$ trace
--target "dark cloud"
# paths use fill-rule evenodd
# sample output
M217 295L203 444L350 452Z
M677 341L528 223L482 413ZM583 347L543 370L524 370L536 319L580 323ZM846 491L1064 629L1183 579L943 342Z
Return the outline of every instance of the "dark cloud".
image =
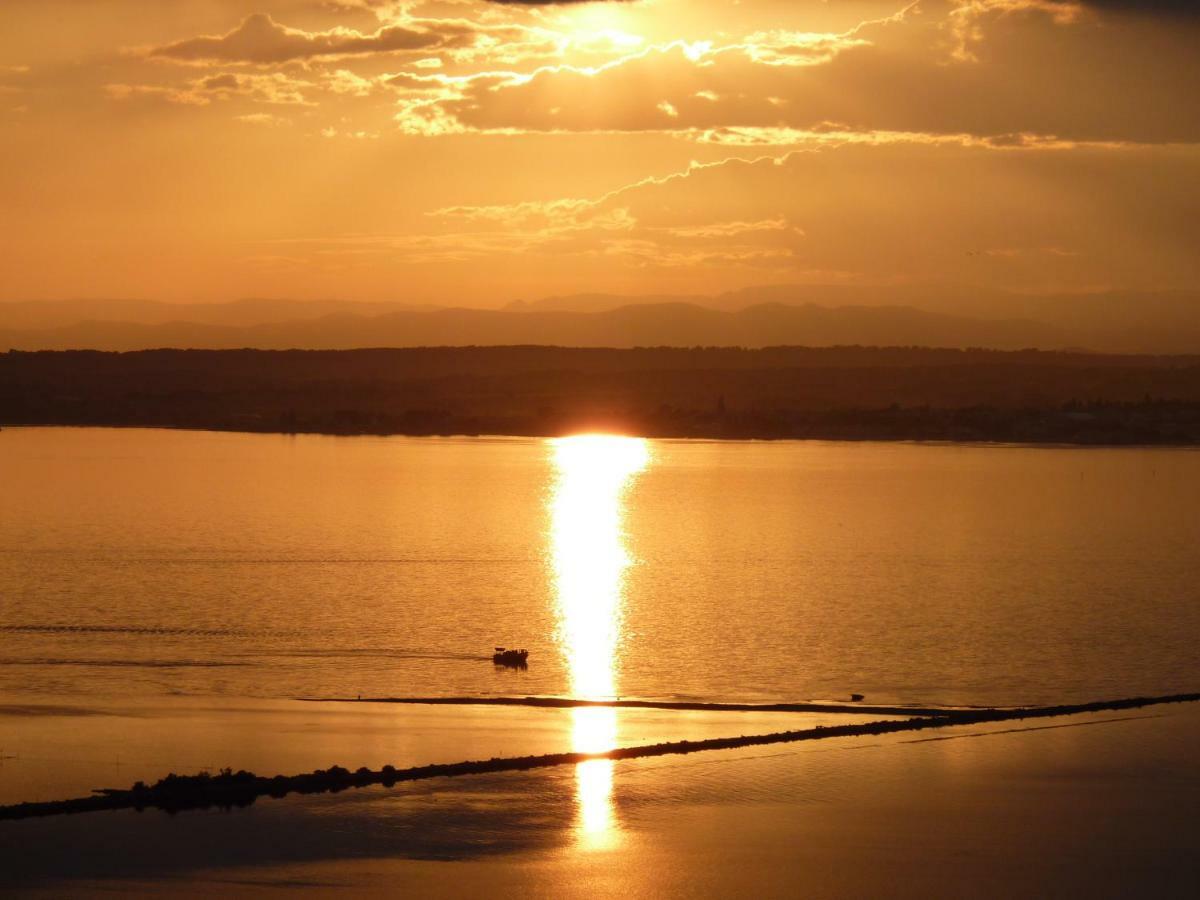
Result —
M1171 142L1200 140L1200 121L1182 114L1200 80L1193 30L1143 18L1114 28L1093 21L1060 21L1043 6L977 8L964 20L954 2L923 0L904 16L865 25L841 41L806 43L787 33L750 36L744 48L718 48L696 59L694 50L681 45L653 49L601 70L549 66L527 78L506 81L476 80L458 97L441 102L443 112L468 128L500 130L510 128L546 132L663 131L690 132L712 130L724 141L728 129L818 130L837 122L840 130L943 134L1056 136L1065 140Z
M1200 15L1200 0L1079 0L1085 5L1097 9L1125 13L1191 15ZM636 0L488 0L499 5L527 5L534 6L579 4L601 2L611 3L626 2L636 2ZM1052 0L1065 5L1072 5L1077 0Z
M1200 0L1081 0L1085 5L1094 9L1122 14L1147 15L1200 16Z
M1200 16L1200 0L1051 0L1065 6L1080 2L1084 5L1102 11L1125 14L1189 16ZM499 5L541 6L562 5L578 5L586 3L621 3L636 2L636 0L488 0Z

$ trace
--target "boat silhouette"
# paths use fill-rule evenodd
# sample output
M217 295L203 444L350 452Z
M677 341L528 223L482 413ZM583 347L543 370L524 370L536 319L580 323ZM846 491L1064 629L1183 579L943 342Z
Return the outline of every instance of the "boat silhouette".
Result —
M495 665L511 668L527 668L528 651L524 649L507 649L503 647L496 647L492 658Z

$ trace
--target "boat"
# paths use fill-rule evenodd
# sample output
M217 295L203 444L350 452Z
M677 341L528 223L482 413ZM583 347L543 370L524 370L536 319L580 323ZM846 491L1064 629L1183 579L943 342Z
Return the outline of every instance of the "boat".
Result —
M494 663L498 665L513 668L527 668L528 651L524 649L507 649L503 647L496 647L492 658Z

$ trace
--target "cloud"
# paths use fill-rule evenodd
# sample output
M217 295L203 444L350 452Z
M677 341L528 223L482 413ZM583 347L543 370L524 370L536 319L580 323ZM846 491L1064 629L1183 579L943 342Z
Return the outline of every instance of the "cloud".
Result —
M402 235L350 236L313 244L330 253L366 252L426 264L471 262L485 267L507 257L583 280L617 277L617 271L674 273L696 281L745 269L784 279L817 272L869 280L953 281L1044 289L1121 284L1188 284L1200 277L1200 264L1191 247L1191 223L1200 211L1200 148L1112 147L1029 147L1008 151L946 143L897 143L845 146L748 160L729 159L639 181L595 197L565 197L486 206L453 206L432 212L426 231Z
M294 60L341 57L402 51L422 51L443 46L464 34L466 30L463 26L445 27L439 32L399 25L383 26L371 35L340 27L320 32L310 32L281 25L266 14L258 13L249 16L235 29L223 35L195 37L158 47L150 51L151 56L187 62L239 62L259 64L276 64Z
M128 100L134 98L158 98L172 103L196 106L206 106L213 102L237 98L252 102L293 106L315 106L315 102L307 95L319 88L315 82L277 73L222 73L193 79L182 85L175 86L110 83L103 88L111 100Z
M814 132L828 123L839 123L843 132L895 132L966 135L982 138L1011 134L1051 136L1071 141L1200 141L1200 119L1181 113L1200 84L1200 56L1193 51L1198 34L1189 28L1172 28L1152 20L1113 27L1081 13L1081 6L1046 0L919 0L893 16L863 24L842 34L810 34L784 30L757 32L726 44L676 42L643 48L596 66L557 64L528 73L491 72L446 83L435 113L446 131L535 132L666 132L684 136L772 130L777 134ZM424 118L434 114L427 103L419 109Z
M275 127L292 124L290 119L269 113L252 113L235 116L235 120L248 124Z
M342 27L319 31L288 27L260 12L224 35L194 37L148 51L151 57L206 67L302 68L324 105L374 94L385 86L396 94L392 128L413 135L640 132L670 134L704 143L780 145L811 142L818 132L949 135L1000 143L1007 134L1080 142L1200 140L1200 121L1179 111L1200 83L1200 59L1192 26L1165 24L1161 16L1124 16L1116 23L1111 15L1140 5L1114 0L918 0L889 15L835 33L800 31L785 20L763 31L760 16L742 34L713 32L711 38L651 43L641 36L611 29L576 29L554 18L480 13L480 3L417 7L388 3L353 4L378 14L380 27L370 34ZM200 106L216 87L161 84L148 90ZM475 9L474 18L421 18L413 11L453 10ZM351 130L386 128L374 107ZM1164 0L1144 7L1162 11L1188 6ZM531 8L556 4L498 4Z
M740 30L701 27L718 4L700 2L696 17L675 25L683 0L631 5L612 13L543 13L472 2L396 3L388 1L339 4L378 16L378 26L328 27L333 17L299 19L307 29L257 13L223 34L203 35L124 55L102 74L114 99L148 98L202 108L222 101L313 106L308 134L332 126L342 133L419 135L664 135L708 146L777 147L932 139L1001 145L1007 142L1200 142L1200 119L1186 114L1200 81L1196 26L1156 16L1116 15L1114 0L918 0L885 16L826 33L817 28L833 20L794 15L769 20L767 13L787 5L778 0L746 0L747 14ZM46 81L39 75L0 72L0 93L17 94ZM659 41L686 25L690 39ZM282 75L275 83L247 78ZM228 113L251 115L259 110L240 108ZM155 65L165 59L187 67ZM31 93L32 108L44 99Z

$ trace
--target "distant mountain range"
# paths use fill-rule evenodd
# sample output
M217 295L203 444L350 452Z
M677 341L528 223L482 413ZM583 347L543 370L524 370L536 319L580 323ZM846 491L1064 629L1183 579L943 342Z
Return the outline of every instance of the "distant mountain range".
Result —
M229 325L182 321L151 323L88 321L48 329L0 331L0 344L16 349L71 349L134 350L166 347L220 349L343 349L385 347L547 344L582 347L685 346L732 346L759 347L783 344L822 346L853 344L947 347L986 346L1001 349L1065 346L1067 338L1054 328L1027 321L984 321L899 307L882 308L760 305L737 311L714 310L683 302L625 306L602 312L523 312L464 309L388 312L372 316L342 313L249 325Z
M576 347L847 345L1064 349L1071 347L1107 352L1190 353L1200 351L1200 293L1177 292L1031 296L993 292L981 294L946 288L889 288L887 297L912 302L880 304L881 288L840 286L782 286L749 289L706 297L627 296L584 294L513 303L500 310L418 306L403 303L258 299L209 304L171 304L140 300L0 302L0 350L76 349L131 350L170 347L184 348L337 349L385 347L547 344ZM1004 312L988 316L960 314L962 308Z

